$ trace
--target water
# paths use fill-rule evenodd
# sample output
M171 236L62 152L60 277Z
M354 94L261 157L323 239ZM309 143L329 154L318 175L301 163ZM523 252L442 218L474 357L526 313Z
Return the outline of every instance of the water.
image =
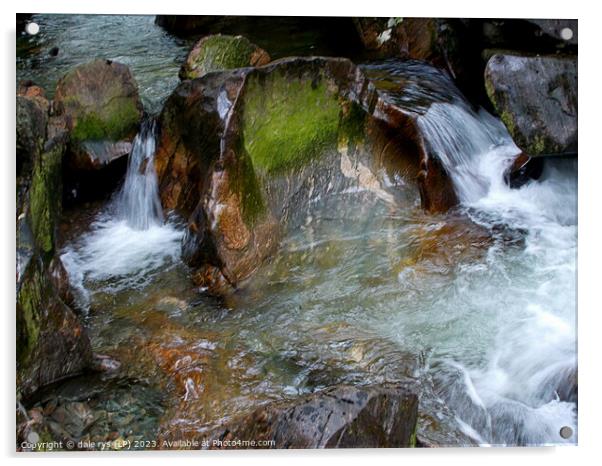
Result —
M416 191L404 202L388 203L404 183L387 183L385 173L377 173L385 194L358 188L321 196L308 204L303 222L284 237L280 251L263 266L243 290L221 303L191 288L190 272L179 260L183 227L176 218L159 210L153 166L154 132L152 121L145 124L134 145L124 185L83 234L66 244L61 256L78 295L95 352L107 354L122 362L118 379L137 381L118 385L132 396L115 410L145 411L145 415L123 421L122 436L192 437L266 401L291 398L339 383L363 384L412 379L421 382L419 438L439 444L541 445L577 442L576 335L577 165L575 160L548 160L542 178L513 191L503 183L503 172L518 151L497 119L469 105L444 74L416 62L384 62L366 67L379 86L398 105L415 112L430 151L439 158L452 177L462 205L446 215L428 215L420 210ZM18 74L51 85L74 63L88 60L91 50L131 65L148 108L156 109L177 82L177 69L187 47L152 24L152 17L87 17L42 15L35 20L48 22L39 39L27 40L18 62ZM56 43L63 53L54 61L44 51ZM565 441L558 433L563 426L571 426L575 434ZM81 391L98 390L92 382L79 381ZM106 392L98 405L105 406Z
M17 39L17 80L30 79L45 89L49 98L53 96L57 81L73 67L96 58L104 58L128 65L131 69L139 87L140 96L147 111L153 113L159 111L164 100L179 83L178 72L181 65L193 43L192 39L180 39L168 33L154 23L154 15L89 15L37 14L31 19L40 25L40 33L33 37L24 34ZM52 56L49 51L58 46L58 55Z
M154 119L150 119L143 122L139 132L134 140L132 150L128 160L128 166L125 181L118 200L118 215L126 221L129 227L135 230L145 230L155 225L161 225L164 221L161 203L159 196L158 181L154 166L154 158L156 142L156 123Z
M123 185L113 200L92 224L90 230L62 252L61 258L67 269L72 283L76 291L80 307L87 309L90 304L90 295L86 284L103 283L105 289L137 288L151 280L153 273L171 264L179 262L180 244L183 232L182 227L174 217L165 222L159 196L158 183L154 165L154 159L156 143L156 124L153 118L142 122L139 132L134 140Z

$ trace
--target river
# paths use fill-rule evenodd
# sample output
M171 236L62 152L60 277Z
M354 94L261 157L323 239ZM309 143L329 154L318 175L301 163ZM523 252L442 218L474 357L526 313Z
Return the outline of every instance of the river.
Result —
M44 397L67 405L94 397L91 409L101 417L90 434L102 438L110 432L141 439L176 431L201 432L262 402L297 396L342 382L364 384L383 381L418 380L422 389L419 434L442 445L544 445L577 442L576 258L577 254L577 159L547 159L541 179L514 190L505 185L502 174L518 150L499 121L484 111L474 110L452 87L443 102L431 103L419 119L421 130L452 176L462 206L447 214L427 215L420 209L418 193L399 179L383 177L383 183L403 197L394 204L370 191L351 190L313 199L302 226L289 232L275 257L266 263L240 293L222 302L192 288L187 267L178 259L184 221L157 208L156 176L151 169L140 174L140 163L154 156L154 131L148 127L137 138L124 185L77 234L68 235L62 253L96 352L110 355L122 363L119 379L79 378L52 388ZM153 114L178 83L177 70L191 43L167 34L148 17L42 15L36 18L43 30L35 39L18 39L17 79L32 79L50 90L65 70L96 55L129 64L137 80L146 110ZM404 69L404 77L417 71L416 87L429 80L420 71ZM566 440L558 434L563 426L571 427L574 435ZM46 52L56 45L61 52L54 58ZM372 63L366 69L385 66Z

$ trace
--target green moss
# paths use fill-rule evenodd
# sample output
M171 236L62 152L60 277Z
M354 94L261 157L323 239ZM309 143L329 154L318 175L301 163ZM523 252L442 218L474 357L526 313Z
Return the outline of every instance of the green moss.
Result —
M320 155L329 147L333 147L337 140L340 108L337 95L328 89L324 79L314 80L294 78L271 74L262 79L253 75L248 82L244 97L243 130L244 145L255 169L267 175L278 174L303 166Z
M243 145L240 151L240 155L235 166L229 168L229 172L231 177L231 184L234 191L238 194L241 204L243 219L247 225L253 225L255 222L265 210L265 202L263 197L261 184L255 173L250 157L245 151Z
M43 254L50 256L54 250L55 229L60 209L60 192L62 147L57 145L49 151L41 155L34 165L31 186L29 194L30 198L29 218L36 246Z
M417 421L414 425L414 428L412 433L410 437L409 443L409 447L411 448L415 448L417 444L417 435L418 423Z
M116 141L128 136L135 132L141 117L140 112L133 100L128 98L118 98L113 100L98 113L88 113L79 118L71 133L71 138L76 141L93 140L111 140Z
M502 110L500 116L502 120L509 132L511 136L515 137L516 134L515 131L516 130L514 122L512 115L509 111L505 110Z
M203 39L198 55L192 58L183 71L181 77L183 79L194 79L212 71L216 71L250 66L250 58L257 48L243 36L212 35Z
M343 107L343 109L339 131L339 144L344 141L344 142L351 150L355 150L359 145L363 143L365 136L365 129L367 114L361 106L354 102L353 102Z
M37 344L40 334L40 311L43 300L44 286L42 274L38 262L34 260L31 262L17 295L17 361L21 364L26 364L30 356L33 352Z
M545 153L547 148L546 146L546 142L543 136L539 135L536 135L533 140L529 144L527 148L529 155L539 155ZM546 152L554 152L553 150Z

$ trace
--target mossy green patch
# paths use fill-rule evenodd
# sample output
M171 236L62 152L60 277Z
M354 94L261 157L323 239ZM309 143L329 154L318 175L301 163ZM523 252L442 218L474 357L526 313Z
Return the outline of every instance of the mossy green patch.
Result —
M342 106L343 110L339 130L339 144L344 141L344 142L351 150L355 150L360 145L364 142L365 136L365 129L367 114L363 108L358 103L352 102Z
M36 246L44 255L50 256L54 250L55 230L60 210L62 146L58 145L42 154L36 162L34 166L30 190L29 194L30 198L29 218Z
M111 140L116 141L131 135L135 132L141 117L140 112L134 101L128 98L115 98L98 112L90 112L83 115L77 120L76 124L71 133L71 138L76 141L95 140Z
M250 65L250 58L257 48L243 36L212 35L203 39L198 52L190 57L183 70L180 77L183 79L193 79L210 72L215 71L245 67Z
M254 168L267 175L278 174L303 166L322 154L328 148L336 145L340 113L340 107L337 94L328 89L325 79L313 79L292 77L275 73L265 76L252 76L248 79L244 97L243 124L242 130L245 148L251 159Z
M516 128L515 126L513 117L511 113L507 110L502 110L500 116L502 120L502 121L508 130L511 135L511 136L515 137L516 135L515 130L516 132Z
M554 152L554 150L546 146L546 142L544 137L540 135L535 135L532 140L529 144L527 148L528 154L534 156L543 154L547 152L550 153Z
M34 350L39 338L40 332L40 314L43 303L45 286L43 273L37 260L33 260L30 264L17 295L17 361L21 364L25 364Z

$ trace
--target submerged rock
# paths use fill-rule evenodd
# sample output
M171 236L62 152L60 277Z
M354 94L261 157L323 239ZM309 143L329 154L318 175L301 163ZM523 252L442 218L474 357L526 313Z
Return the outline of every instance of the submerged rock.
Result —
M527 154L531 156L577 153L577 57L545 56L529 56L496 54L489 59L485 72L485 82L488 95L495 109L500 116L518 146Z
M198 78L209 72L251 66L261 66L269 63L270 57L266 51L258 47L242 36L231 36L218 34L204 37L193 46L180 70L179 76L182 80Z
M67 162L67 171L73 175L67 178L67 191L71 191L75 180L79 177L86 178L86 173L103 169L130 153L132 141L138 129L143 113L143 109L134 77L127 66L119 63L101 59L97 59L88 63L77 66L60 79L55 92L54 109L55 113L64 118L69 134L69 142ZM103 185L105 181L99 181L98 174L78 186L85 190L87 183ZM125 164L121 163L121 170L125 172Z
M209 441L210 448L222 449L251 448L385 448L414 447L416 443L416 428L418 408L418 396L410 386L378 385L364 387L342 386L330 388L295 400L271 403L257 409L251 414L229 423L212 434ZM271 443L258 446L246 445L238 441L252 440Z

